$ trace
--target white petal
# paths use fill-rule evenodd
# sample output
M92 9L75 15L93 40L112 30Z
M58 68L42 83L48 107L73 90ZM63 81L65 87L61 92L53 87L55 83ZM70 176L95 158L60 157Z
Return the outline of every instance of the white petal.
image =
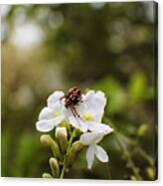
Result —
M53 108L55 103L58 101L60 101L60 98L64 96L64 93L61 91L56 91L48 97L47 102L48 107Z
M78 103L75 107L75 108L77 112L77 114L78 112L81 117L85 112L87 108L85 102L84 101L80 103Z
M101 121L104 114L104 109L99 110L101 109L96 109L98 110L94 110L94 121L98 122L102 122Z
M58 113L62 114L64 107L64 105L61 105L63 104L59 101L54 104L52 109L54 113L56 112L60 112Z
M89 146L86 152L86 156L87 164L88 169L91 169L93 164L95 151L95 147L96 146L92 145L90 146Z
M69 119L70 124L76 128L80 129L82 132L86 132L87 130L87 123L83 122L80 118L72 116L70 116Z
M85 132L87 133L82 134L80 138L80 141L85 145L95 144L101 141L104 135L100 133L89 132Z
M100 105L101 103L101 108L104 108L106 104L106 99L105 94L101 91L93 92L95 91L88 91L84 98L84 101L95 101L98 103L95 103Z
M50 122L50 120L41 120L37 122L36 125L36 129L41 132L47 132L51 131L54 127L54 123Z
M106 98L103 92L99 91L98 91L95 93L94 91L90 91L85 95L84 100L84 101L87 106L87 111L94 113L92 114L95 115L95 119L97 122L101 122L102 117L104 113L104 108L106 104Z
M86 125L88 125L88 129L92 131L93 132L103 133L105 135L111 133L113 130L111 127L105 124L94 122L88 122L90 123Z
M65 107L65 109L63 109L63 116L64 114L66 118L72 117L73 115L72 111L68 108Z
M89 90L84 97L83 96L84 101L90 99L93 95L94 97L95 91L94 90Z
M87 112L86 111L86 107L84 103L84 102L80 103L79 104L75 106L76 111L79 115L80 116L82 117L83 113ZM64 108L63 113L67 118L71 117L75 117L74 116L70 108L66 108L64 105L65 109Z
M45 132L49 132L50 131L62 121L63 121L64 117L62 116L57 117L52 119L46 120L41 120L36 123L36 128L38 131Z
M54 117L53 112L53 110L47 107L44 107L41 111L39 115L39 120L50 119Z
M95 147L95 153L97 158L102 162L108 162L109 160L109 158L106 152L101 146L97 145Z

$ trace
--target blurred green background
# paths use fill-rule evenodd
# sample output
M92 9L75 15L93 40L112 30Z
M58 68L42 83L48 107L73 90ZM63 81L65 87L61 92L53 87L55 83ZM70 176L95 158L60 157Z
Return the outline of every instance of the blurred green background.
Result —
M43 171L49 171L48 160L52 153L40 144L39 138L41 134L35 130L35 125L41 108L45 106L47 97L55 90L63 90L65 91L74 85L80 87L83 91L88 88L104 91L108 99L107 106L105 112L104 122L108 123L112 122L117 132L105 137L101 144L107 151L110 157L110 162L105 164L95 161L92 171L87 170L85 156L85 150L79 155L70 171L65 178L121 179L135 179L133 172L128 161L124 157L126 150L144 180L155 180L157 172L156 168L157 160L157 92L154 86L156 82L156 78L154 70L157 65L154 50L157 45L154 29L155 21L155 4L152 2L132 2L130 3L104 3L70 4L40 5L5 5L1 6L2 25L1 29L2 47L2 164L2 176L29 177L41 177ZM117 135L123 146L120 147L117 139Z

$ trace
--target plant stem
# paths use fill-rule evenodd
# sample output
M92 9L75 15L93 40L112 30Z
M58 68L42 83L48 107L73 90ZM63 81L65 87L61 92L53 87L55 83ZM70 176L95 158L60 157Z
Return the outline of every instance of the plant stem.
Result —
M73 140L75 136L76 130L77 129L74 129L68 142L68 144L66 152L64 156L63 165L60 176L60 178L64 178L64 176L66 168L66 158L69 154Z

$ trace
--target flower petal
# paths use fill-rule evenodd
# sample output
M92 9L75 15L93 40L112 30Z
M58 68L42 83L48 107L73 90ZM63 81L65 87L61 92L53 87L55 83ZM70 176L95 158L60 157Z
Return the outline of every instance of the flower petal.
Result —
M74 107L77 113L81 116L84 114L82 113L85 113L87 108L86 107L85 103L83 102L81 103L79 103L76 105ZM70 108L66 108L65 106L64 113L66 116L67 117L69 117L74 116Z
M87 100L91 99L92 96L94 96L95 92L94 90L89 90L84 97L84 101Z
M85 95L84 100L84 101L87 107L87 111L91 112L94 116L95 114L95 121L100 122L101 122L102 117L104 113L104 108L106 104L106 98L103 92L99 91L98 91L95 93L94 91L90 91Z
M86 156L87 164L88 169L91 169L93 164L95 151L95 147L96 146L92 145L90 146L89 146L86 152Z
M57 117L52 119L46 120L41 120L36 123L36 128L38 131L45 132L49 132L50 131L62 121L63 121L64 117L62 116Z
M76 128L80 129L82 132L86 132L87 131L87 127L86 123L82 121L83 120L77 117L71 116L70 115L69 120L70 124Z
M96 122L88 122L90 123L86 125L88 125L88 129L93 132L103 133L105 135L111 133L113 130L111 127L105 124L100 123Z
M63 114L63 110L65 109L64 105L59 101L57 101L53 106L52 111L53 109L54 114L56 112L60 112L58 113Z
M36 125L36 129L41 132L47 132L51 131L54 127L54 123L53 123L49 120L41 120L37 122Z
M39 115L39 120L50 119L54 117L53 112L53 110L52 109L48 107L44 107L41 111Z
M93 91L87 91L89 92L85 95L84 100L84 101L89 102L95 105L99 105L100 107L99 111L100 110L103 110L106 104L106 100L107 102L105 95L102 91L97 91L96 93Z
M48 97L47 102L48 107L53 108L55 103L58 101L60 101L60 98L64 96L64 93L61 91L56 91Z
M97 145L95 147L95 154L98 159L102 162L108 162L109 160L109 158L106 152L101 146Z
M100 133L91 132L87 132L83 134L82 134L80 138L80 140L84 145L88 145L95 144L101 141L104 135Z

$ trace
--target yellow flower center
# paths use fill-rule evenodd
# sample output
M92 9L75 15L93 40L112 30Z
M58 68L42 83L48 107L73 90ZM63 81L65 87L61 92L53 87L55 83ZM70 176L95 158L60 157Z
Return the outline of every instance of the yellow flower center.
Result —
M83 116L85 120L89 121L93 120L93 115L90 113L85 113Z
M53 116L54 114L54 117L60 116L62 114L59 112L54 112Z

